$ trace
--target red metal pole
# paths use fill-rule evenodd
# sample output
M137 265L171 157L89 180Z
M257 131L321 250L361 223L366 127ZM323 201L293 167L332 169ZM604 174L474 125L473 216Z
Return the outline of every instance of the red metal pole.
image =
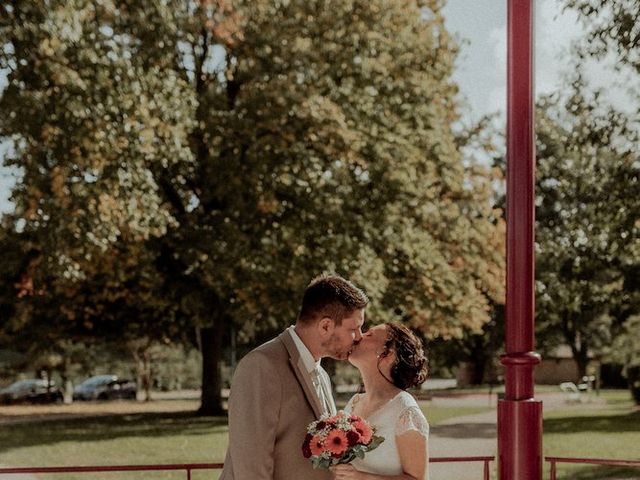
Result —
M505 368L505 398L498 403L498 454L500 480L542 480L542 403L534 399L533 368L541 359L534 351L534 206L535 160L533 80L533 0L508 0L507 87L507 273L505 334L506 340L506 354L500 359Z

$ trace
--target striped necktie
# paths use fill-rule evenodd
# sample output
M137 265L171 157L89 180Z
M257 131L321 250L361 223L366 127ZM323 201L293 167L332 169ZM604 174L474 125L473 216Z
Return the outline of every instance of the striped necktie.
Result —
M326 385L319 367L317 367L312 370L311 374L315 389L323 409L322 415L331 415L335 414L335 409L329 397L329 392L327 392Z

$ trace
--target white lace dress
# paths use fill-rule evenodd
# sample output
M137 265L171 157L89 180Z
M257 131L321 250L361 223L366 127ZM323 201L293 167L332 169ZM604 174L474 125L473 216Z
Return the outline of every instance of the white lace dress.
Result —
M396 443L396 437L412 430L416 431L428 438L429 426L426 419L413 396L405 391L401 391L391 400L365 418L376 430L376 434L385 438L384 442L376 449L366 454L364 460L356 459L351 463L359 471L382 475L401 475L403 471ZM349 401L345 408L345 412L352 413L354 405L361 399L363 394L356 394ZM426 474L424 480L429 480Z

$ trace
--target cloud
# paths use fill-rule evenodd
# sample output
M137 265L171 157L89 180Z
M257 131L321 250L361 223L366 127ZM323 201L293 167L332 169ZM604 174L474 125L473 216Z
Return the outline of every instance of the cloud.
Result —
M571 60L571 49L573 44L586 38L587 33L574 10L562 10L562 4L554 0L543 0L536 3L535 22L535 59L534 68L536 97L561 90L565 84L565 79L575 73L575 65ZM492 56L486 58L484 68L491 72L491 87L485 91L478 90L475 83L469 83L464 77L460 83L462 94L470 98L468 103L477 111L471 112L474 117L497 111L504 115L506 110L506 78L507 32L506 25L499 25L491 29L486 40L477 37L471 25L467 33L471 43L488 41ZM601 88L607 93L603 97L617 108L630 113L638 110L638 104L632 100L633 92L640 90L640 80L637 76L624 71L619 73L615 71L616 55L613 51L609 56L601 61L589 60L584 65L585 78L590 88ZM461 57L461 74L465 72L464 62L472 61L466 57Z
M561 3L556 0L544 0L536 4L535 21L535 80L537 96L554 92L561 88L563 77L570 73L572 67L569 61L571 55L570 51L572 43L585 35L585 31L579 22L577 14L572 10L563 11Z
M16 175L15 170L0 165L0 215L3 213L8 213L14 210L14 204L10 201L11 191L16 182ZM7 149L1 142L0 145L0 159L3 158Z
M492 45L492 70L495 72L492 90L489 91L486 102L488 112L500 112L502 117L506 111L506 101L507 89L506 82L507 40L507 32L506 25L495 28L489 33L489 39Z
M562 84L562 78L567 72L567 60L571 44L574 40L584 33L577 20L577 16L572 12L562 12L560 4L553 0L544 0L536 4L535 18L534 22L535 30L535 38L534 83L536 96L556 91ZM498 111L504 114L506 110L506 97L507 93L506 80L507 40L507 29L506 24L492 29L489 35L491 46L492 55L490 63L492 69L496 71L493 85L487 96L485 104L487 111Z
M557 91L563 88L565 80L574 74L576 66L570 50L573 44L587 41L588 33L573 10L562 10L561 4L554 0L545 0L539 4L536 20L537 24L536 31L536 89L538 95ZM600 89L604 91L603 99L617 108L630 114L638 111L637 94L633 94L640 87L637 73L622 69L616 72L617 53L612 49L603 60L589 59L583 63L584 78L590 90Z

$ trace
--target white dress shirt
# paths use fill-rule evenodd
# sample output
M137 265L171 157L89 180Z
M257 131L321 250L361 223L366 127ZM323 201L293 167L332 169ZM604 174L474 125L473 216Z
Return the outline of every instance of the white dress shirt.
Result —
M290 326L288 330L300 354L301 359L311 378L318 397L323 408L323 414L332 415L336 414L336 408L331 393L330 380L328 375L321 365L321 360L316 361L308 348L296 333L294 326Z

